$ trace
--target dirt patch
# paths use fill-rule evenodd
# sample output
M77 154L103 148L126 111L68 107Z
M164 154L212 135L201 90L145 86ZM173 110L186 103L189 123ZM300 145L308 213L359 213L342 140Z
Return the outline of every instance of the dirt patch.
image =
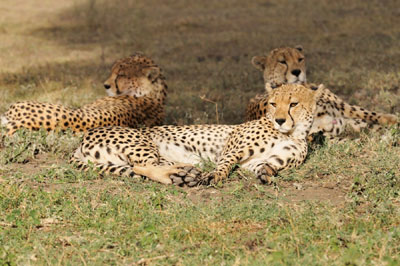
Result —
M264 197L267 199L275 199L288 203L298 203L304 201L313 201L328 202L334 205L342 205L346 200L346 195L348 190L345 183L339 183L327 182L319 180L307 180L303 182L279 182L277 188L275 188L271 185L261 185L252 180L249 180L239 185L239 181L227 182L222 188L209 187L183 188L187 194L185 198L190 200L194 203L205 203L216 200L221 202L233 198L235 187L242 186L249 194L259 194L259 197ZM258 188L262 189L261 193Z
M303 182L285 182L281 184L282 188L278 196L284 200L293 203L304 201L314 201L329 202L332 204L337 205L341 204L345 202L345 198L347 191L346 183L342 182L343 183L327 182L324 180L307 180Z
M42 153L44 154L37 154L34 159L30 159L23 163L18 163L10 164L11 168L19 171L25 174L29 174L32 175L37 173L44 169L48 168L53 165L59 165L63 163L64 162L61 158L56 158L55 155L47 153Z
M222 189L218 189L211 187L207 188L201 187L198 187L194 188L184 188L187 193L186 197L192 201L194 203L201 203L213 201L218 200L224 200L228 197L229 199L229 195L225 196L224 195Z
M335 205L345 202L345 194L343 191L336 189L331 189L317 186L315 187L311 187L299 190L295 188L286 189L283 193L283 199L287 200L290 202L311 201L323 201L323 202L327 201Z

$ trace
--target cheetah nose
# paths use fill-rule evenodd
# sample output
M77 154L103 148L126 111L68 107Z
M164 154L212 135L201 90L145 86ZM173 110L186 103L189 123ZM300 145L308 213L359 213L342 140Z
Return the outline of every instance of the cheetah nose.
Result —
M297 77L300 75L301 71L302 70L296 69L292 70L291 73Z
M105 89L110 89L111 87L112 86L108 84L104 84Z
M281 126L284 122L285 124L286 119L280 119L282 118L278 119L275 119L276 123L277 123Z

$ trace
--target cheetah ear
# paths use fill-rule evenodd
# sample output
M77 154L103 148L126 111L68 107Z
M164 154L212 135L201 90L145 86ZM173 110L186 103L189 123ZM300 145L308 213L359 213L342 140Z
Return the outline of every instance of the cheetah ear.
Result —
M260 70L260 71L264 71L266 66L266 56L254 56L251 61L254 67Z
M154 82L160 75L160 69L157 67L150 67L146 69L145 70L145 74L148 79L152 82Z
M325 86L322 84L321 84L317 86L314 84L313 84L310 86L311 90L315 91L314 95L314 99L317 101L319 100L325 90Z
M295 48L296 49L301 52L303 52L303 47L300 45L296 45Z

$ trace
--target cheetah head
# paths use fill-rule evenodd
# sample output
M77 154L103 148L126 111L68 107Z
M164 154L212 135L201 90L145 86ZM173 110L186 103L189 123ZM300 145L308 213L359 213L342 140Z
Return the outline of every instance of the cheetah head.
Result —
M294 48L287 47L274 49L266 56L256 56L252 58L252 62L253 66L263 72L264 82L269 85L267 89L270 87L274 88L283 84L288 84L294 83L301 84L306 82L306 74L305 57L302 52L302 46L298 46Z
M127 95L139 97L142 96L160 96L159 94L165 94L165 89L166 87L164 78L161 73L161 70L150 58L138 53L128 57L117 61L112 68L110 77L104 82L104 86L108 95L111 96Z
M301 137L306 137L312 125L317 102L325 88L322 84L317 87L313 85L285 84L273 90L268 97L267 108L267 117L270 118L273 123L275 129L285 134Z

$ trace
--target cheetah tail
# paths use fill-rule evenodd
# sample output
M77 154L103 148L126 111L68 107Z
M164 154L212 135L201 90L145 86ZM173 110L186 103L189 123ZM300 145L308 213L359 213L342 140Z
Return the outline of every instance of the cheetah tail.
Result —
M387 114L376 112L374 112L370 111L358 106L352 105L345 103L344 113L345 117L354 118L359 118L366 121L366 122L370 124L391 125L396 124L398 123L397 118L397 116L391 114Z
M358 106L349 104L337 97L338 103L334 102L331 102L334 107L338 110L342 110L341 115L346 118L357 119L361 119L370 124L390 125L399 123L396 115L374 112L370 111Z

